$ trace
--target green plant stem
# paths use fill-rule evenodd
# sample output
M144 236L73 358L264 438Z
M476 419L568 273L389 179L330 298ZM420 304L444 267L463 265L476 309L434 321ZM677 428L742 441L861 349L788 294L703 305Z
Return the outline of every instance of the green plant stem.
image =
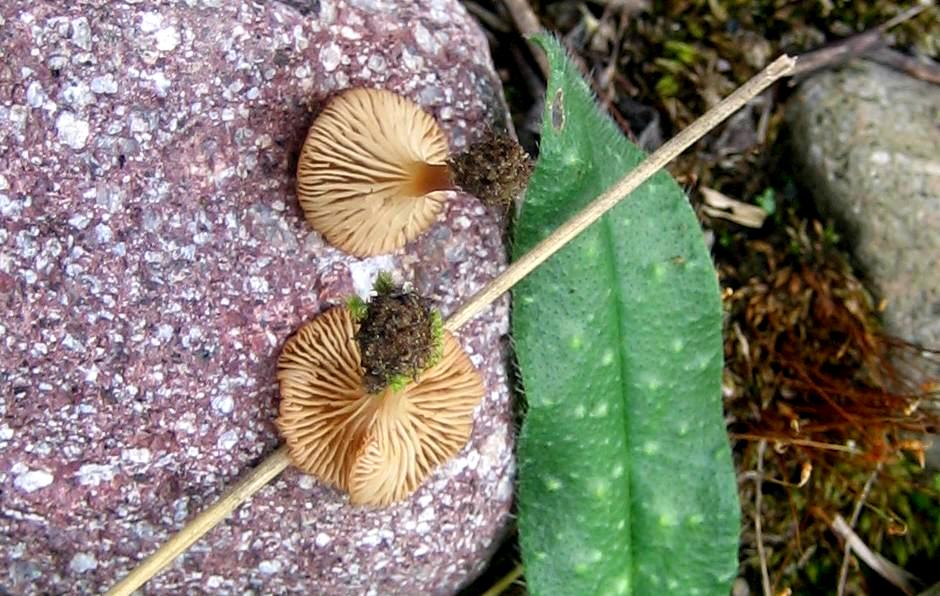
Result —
M516 581L522 576L523 571L523 567L521 563L518 563L510 572L503 577L483 594L483 596L500 596L504 592Z

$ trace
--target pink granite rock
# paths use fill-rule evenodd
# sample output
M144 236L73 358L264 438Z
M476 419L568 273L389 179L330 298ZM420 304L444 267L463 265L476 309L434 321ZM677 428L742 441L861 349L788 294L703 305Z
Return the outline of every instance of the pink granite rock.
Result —
M380 86L411 97L436 115L457 150L481 134L485 122L506 118L484 38L457 0L346 0L133 2L5 0L0 7L0 309L0 561L9 574L0 577L0 591L19 593L89 593L110 586L277 445L275 360L282 343L302 322L353 292L366 293L378 269L391 269L450 312L505 264L500 227L474 198L455 193L432 230L394 255L356 261L327 245L303 223L293 192L293 172L302 137L325 96L350 86ZM147 593L258 593L391 594L450 593L480 569L506 522L512 494L512 425L505 366L508 304L501 302L460 331L460 339L484 377L488 392L478 410L472 439L458 457L437 471L410 500L384 510L352 509L344 496L291 469L145 587Z

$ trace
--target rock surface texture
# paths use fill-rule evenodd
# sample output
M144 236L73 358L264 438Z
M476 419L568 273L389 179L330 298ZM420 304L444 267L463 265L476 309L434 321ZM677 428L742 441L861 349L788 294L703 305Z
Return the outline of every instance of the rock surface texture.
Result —
M842 70L819 74L804 82L788 107L787 115L799 168L822 209L838 220L874 289L888 302L884 316L888 332L932 349L940 348L940 166L940 88L869 62L857 61Z
M356 260L328 246L304 224L293 191L296 155L315 113L330 94L350 86L377 86L412 97L439 118L454 150L481 136L486 122L506 118L485 40L457 0L371 0L123 2L10 1L0 8L0 487L0 591L18 593L90 593L110 586L278 444L273 422L277 405L275 363L281 344L302 322L354 292L365 294L379 269L390 269L439 303L446 315L499 271L505 261L499 225L474 198L455 193L430 231L394 255ZM392 594L450 593L480 569L506 522L512 495L512 428L505 359L508 306L503 301L463 328L459 336L488 387L468 446L405 502L383 510L351 508L344 496L291 469L146 586L146 594L257 593Z

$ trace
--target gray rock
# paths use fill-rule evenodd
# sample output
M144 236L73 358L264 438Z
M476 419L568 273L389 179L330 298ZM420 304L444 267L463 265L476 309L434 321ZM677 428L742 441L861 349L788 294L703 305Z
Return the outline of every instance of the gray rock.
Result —
M803 83L786 110L798 167L822 210L837 219L874 290L888 302L883 316L889 333L929 348L940 348L940 88L866 61L856 61L841 70L821 73Z
M315 114L329 95L349 86L379 86L426 103L457 150L481 135L486 122L507 117L484 37L458 0L358 0L99 2L8 0L0 3L4 42L0 56L0 479L0 566L10 570L0 590L16 593L96 593L111 585L276 447L276 357L285 339L306 320L355 292L366 293L379 269L391 269L450 313L505 265L500 225L475 198L455 192L431 231L395 254L356 260L329 246L304 223L293 191L296 154ZM459 337L487 385L468 446L405 502L380 510L350 507L344 495L290 469L145 587L152 594L235 593L418 594L452 592L481 569L507 523L512 494L512 418L505 364L508 305L503 300L461 330Z

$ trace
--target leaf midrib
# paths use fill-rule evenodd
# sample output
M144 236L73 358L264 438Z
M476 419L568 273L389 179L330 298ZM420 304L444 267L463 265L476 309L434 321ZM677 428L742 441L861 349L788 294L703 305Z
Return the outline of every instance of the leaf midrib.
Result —
M629 437L626 388L626 373L627 367L626 360L625 338L623 327L623 294L619 279L613 235L610 223L610 213L601 218L602 233L607 250L608 272L613 295L613 308L616 318L616 327L618 354L619 376L620 380L619 389L624 429L623 458L624 471L623 480L625 487L625 496L627 501L629 545L626 549L627 566L631 585L635 578L633 563L633 547L636 543L634 533L634 515L632 503L631 477L632 468L629 456L630 450L628 443Z

